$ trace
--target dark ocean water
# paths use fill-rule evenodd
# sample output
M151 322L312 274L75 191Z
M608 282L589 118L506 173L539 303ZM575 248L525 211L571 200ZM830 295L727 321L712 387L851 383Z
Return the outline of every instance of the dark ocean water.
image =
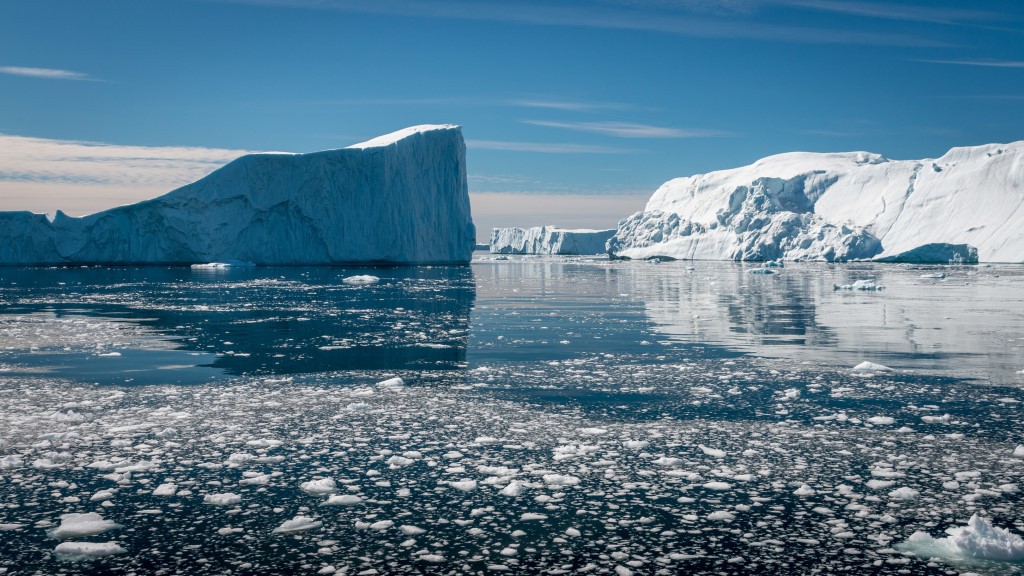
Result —
M483 258L468 267L366 268L0 268L0 569L9 574L100 573L551 573L874 574L1021 573L1021 564L938 559L904 541L917 530L938 538L978 513L996 525L1024 534L1024 459L1013 454L1024 441L1021 404L1024 400L1024 270L1020 267L927 267L802 264L761 276L740 263L612 262L603 259ZM113 543L120 553L75 562L57 551L62 542ZM50 533L72 513L96 513L80 532ZM864 278L885 288L877 291L836 289ZM377 284L349 285L343 279L364 273L379 277ZM891 370L852 370L866 360Z

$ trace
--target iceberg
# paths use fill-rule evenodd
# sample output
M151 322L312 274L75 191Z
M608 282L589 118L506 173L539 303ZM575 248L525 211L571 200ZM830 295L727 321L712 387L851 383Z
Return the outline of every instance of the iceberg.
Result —
M490 252L496 254L539 254L562 255L588 255L605 254L607 241L616 233L615 229L602 230L582 229L563 229L551 226L528 228L496 228L492 230L490 242Z
M196 264L242 262L264 265L367 263L408 264L464 264L470 261L475 240L466 175L465 148L460 126L422 124L346 148L306 154L253 154L240 157L200 180L153 199L77 218L58 211L53 219L28 212L0 212L0 265L94 264Z
M874 260L890 262L931 263L1021 262L1024 255L1024 141L953 149L938 159L900 161L865 152L835 153L788 153L771 156L744 167L670 180L654 193L644 210L620 221L615 235L608 243L609 254L620 259L662 258L721 260L814 260L825 261Z

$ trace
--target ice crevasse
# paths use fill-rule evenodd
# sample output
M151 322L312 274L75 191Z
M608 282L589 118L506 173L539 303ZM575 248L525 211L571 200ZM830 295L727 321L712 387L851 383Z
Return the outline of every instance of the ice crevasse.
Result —
M623 258L661 258L723 260L809 260L842 261L865 259L898 262L1019 262L1024 260L1024 141L1013 143L954 148L938 159L900 161L865 152L837 153L787 153L764 158L744 167L674 179L659 187L643 210L619 222L616 234L608 243L609 254Z
M411 127L346 148L306 154L254 154L242 156L201 179L157 198L77 218L58 212L53 219L28 212L0 212L0 264L187 264L211 262L249 262L261 265L290 264L381 263L398 264L469 263L475 239L466 176L465 145L459 125L424 125Z

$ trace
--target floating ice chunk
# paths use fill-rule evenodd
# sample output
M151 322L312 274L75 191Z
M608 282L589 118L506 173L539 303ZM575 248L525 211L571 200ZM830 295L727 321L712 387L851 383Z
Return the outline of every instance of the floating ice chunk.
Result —
M661 466L669 467L673 467L681 465L684 461L679 458L662 456L652 462L654 464Z
M403 379L399 377L394 377L377 383L376 386L384 388L401 388L405 386L405 383Z
M919 491L906 487L900 487L890 492L889 497L894 500L898 500L907 501L916 499L919 495Z
M701 444L697 447L706 455L711 456L715 458L725 458L726 454L727 454L724 450L708 447Z
M9 470L22 467L24 464L24 460L20 457L16 455L8 455L0 459L0 470Z
M637 451L641 450L645 448L649 445L649 441L629 440L623 442L623 446L628 449Z
M284 522L272 531L272 533L288 534L310 530L321 527L323 522L301 515L297 515L292 519Z
M584 435L593 436L603 435L608 432L606 429L594 427L590 427L588 428L582 428L579 432Z
M814 495L816 492L813 488L806 484L802 484L799 488L794 491L793 494L801 497Z
M354 505L362 503L362 498L356 495L344 494L342 495L331 495L324 503L324 505Z
M570 527L571 528L567 528L564 532L567 536L574 537L580 537L581 533L578 529Z
M706 518L710 521L730 522L735 519L735 515L730 512L721 510L710 513Z
M171 482L165 482L158 486L153 491L153 496L174 496L174 493L178 491L178 485Z
M884 365L871 362L867 361L864 361L854 367L853 370L858 371L873 371L877 372L886 371L893 371L893 369Z
M523 521L542 521L547 519L549 517L545 514L539 513L523 513L520 518Z
M368 528L372 530L379 531L385 531L389 529L394 526L394 522L390 520L382 520L369 524Z
M110 520L103 519L99 513L90 512L91 513L72 513L61 515L61 525L49 532L49 536L59 540L100 534L122 526Z
M255 263L244 261L229 260L224 262L213 262L201 264L192 264L191 269L221 269L247 267L255 267Z
M431 563L441 563L446 560L444 556L437 554L425 554L418 556L418 560Z
M240 495L233 493L219 493L217 494L209 494L205 495L203 500L204 504L219 506L229 506L241 503L242 499Z
M1024 445L1018 445L1015 449L1012 456L1020 458L1024 458Z
M755 268L747 270L747 273L753 275L772 275L776 274L776 271L766 267L760 268Z
M873 279L863 279L855 281L851 284L842 285L834 284L833 286L833 290L857 291L882 291L885 287L875 283Z
M107 490L102 490L95 493L90 499L91 502L102 501L106 501L112 499L114 495L113 491Z
M580 480L578 477L570 475L552 474L546 474L542 476L544 481L547 485L560 487L565 486L574 486L579 484Z
M351 411L366 411L371 407L370 404L363 402L352 403L348 404L346 408Z
M952 417L948 413L941 416L922 416L921 419L924 423L931 424L950 424Z
M875 416L867 419L868 422L875 425L890 425L894 424L895 420L894 418L885 416Z
M413 536L424 534L426 530L415 526L407 525L403 525L398 528L402 533L406 535Z
M14 531L22 529L26 525L19 523L0 523L0 531Z
M366 285L378 283L381 278L371 275L356 275L341 279L343 283L349 285Z
M478 484L476 480L468 480L456 481L452 481L448 483L451 487L459 490L465 492L470 492L476 489Z
M398 455L392 455L386 462L391 469L396 469L408 466L416 462L414 459Z
M1016 562L1024 560L1024 539L1004 528L994 527L988 519L974 514L965 526L950 528L945 531L949 536L942 538L934 538L928 533L921 531L913 533L906 542L899 545L899 549L911 552L922 558L942 558L956 561L971 560L982 560Z
M871 479L866 482L867 487L874 489L883 489L891 487L896 482L888 480Z
M125 553L126 549L112 541L107 542L65 542L58 544L54 551L55 556L60 560L69 561L79 561Z
M719 481L711 481L702 485L705 489L717 491L724 491L732 489L732 485L728 483Z
M324 478L301 483L300 486L301 490L313 496L321 496L333 493L337 490L337 486L334 480L330 478Z
M504 488L499 492L503 495L513 497L518 497L522 492L523 488L523 484L518 481L512 481Z

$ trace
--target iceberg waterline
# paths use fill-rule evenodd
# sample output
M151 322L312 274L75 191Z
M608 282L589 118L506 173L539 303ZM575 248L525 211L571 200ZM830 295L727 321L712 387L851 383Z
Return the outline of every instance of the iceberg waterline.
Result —
M644 210L620 221L615 235L608 243L608 251L613 257L725 260L771 260L775 259L841 261L865 259L893 262L935 263L1014 262L1024 261L1024 141L1012 143L955 148L936 160L895 161L866 152L824 154L796 152L771 156L744 167L671 180L657 189Z
M453 125L425 125L412 127L347 148L307 154L254 154L240 157L202 179L154 199L74 219L59 211L51 222L45 215L26 212L0 212L0 264L74 264L89 263L186 264L244 262L262 265L360 263L418 264L435 263L468 264L475 241L466 177L465 146L460 127Z

